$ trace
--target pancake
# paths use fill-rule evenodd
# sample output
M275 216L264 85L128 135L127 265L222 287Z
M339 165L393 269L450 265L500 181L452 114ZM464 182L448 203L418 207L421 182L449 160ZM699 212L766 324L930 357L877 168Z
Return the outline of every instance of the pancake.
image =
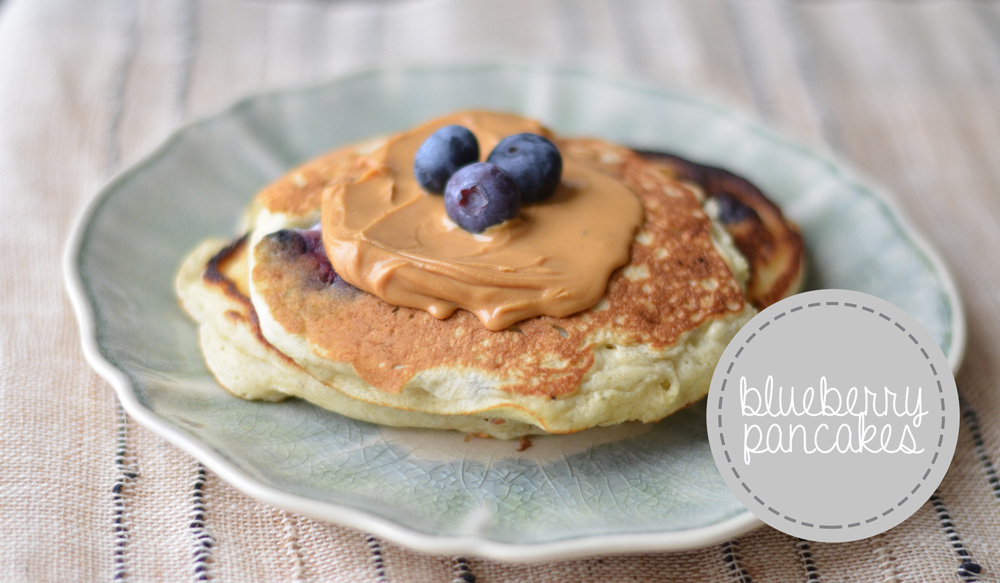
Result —
M565 433L632 420L654 422L705 395L718 357L737 330L757 311L742 291L748 280L758 282L757 303L795 290L782 278L754 276L737 246L743 243L756 271L773 267L779 254L756 253L766 221L759 218L754 236L743 211L736 244L710 201L719 190L684 182L672 166L600 140L553 137L565 159L618 178L637 194L646 216L630 247L629 264L612 272L602 299L594 306L566 317L536 316L501 331L488 331L472 313L461 309L441 320L422 310L390 304L343 281L326 260L315 225L325 190L336 184L356 179L369 168L366 158L379 142L338 150L299 167L260 193L248 213L249 234L236 242L207 240L187 258L178 275L177 288L184 306L199 323L202 347L209 367L224 387L244 398L275 400L294 395L348 416L387 425L443 428L504 438L541 433ZM773 205L763 196L740 203L757 215L767 214Z
M796 292L801 288L805 270L805 246L797 225L785 219L780 208L766 197L761 190L744 178L724 169L696 163L674 154L644 150L637 152L649 161L662 165L666 172L690 186L701 190L709 198L705 209L722 223L749 264L750 274L746 287L746 298L760 310Z

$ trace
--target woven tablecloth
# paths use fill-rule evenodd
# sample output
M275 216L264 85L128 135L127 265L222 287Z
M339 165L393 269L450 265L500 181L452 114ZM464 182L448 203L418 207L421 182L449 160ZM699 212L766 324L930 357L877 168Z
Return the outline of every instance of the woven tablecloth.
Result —
M339 1L165 0L5 0L0 9L0 331L0 581L465 581L997 581L1000 569L1000 260L1000 4L984 1L912 1L537 0L473 2L454 0ZM498 61L569 64L602 73L627 75L733 104L803 142L837 154L895 193L907 215L939 250L957 279L968 312L968 349L958 380L963 412L958 447L948 475L934 496L909 521L877 537L846 544L807 543L766 527L740 538L696 551L607 557L528 565L420 554L356 530L278 510L249 498L123 414L111 387L87 366L80 348L79 331L61 281L60 259L73 220L109 177L146 154L183 122L211 113L249 92L319 81L373 66Z

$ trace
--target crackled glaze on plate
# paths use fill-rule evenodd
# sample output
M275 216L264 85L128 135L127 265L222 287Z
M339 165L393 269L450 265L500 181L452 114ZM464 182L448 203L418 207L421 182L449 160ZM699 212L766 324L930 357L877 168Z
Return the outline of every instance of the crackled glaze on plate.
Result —
M848 288L875 294L907 310L928 329L957 368L965 339L962 311L952 280L937 257L900 216L893 205L840 164L796 145L741 115L688 95L569 70L500 65L368 72L320 85L250 97L214 116L182 128L152 155L112 180L81 217L67 249L65 268L68 287L80 320L84 350L91 364L114 386L128 413L252 496L296 512L357 527L427 552L478 555L507 560L545 560L614 552L687 549L718 542L760 525L729 493L711 458L700 404L656 424L600 428L573 435L534 438L531 448L519 453L517 442L472 439L450 432L385 428L345 418L293 399L280 403L244 402L221 389L203 365L194 325L180 309L171 283L182 256L204 237L232 235L240 213L258 189L301 161L336 146L404 128L450 110L475 107L508 110L538 118L562 134L598 136L629 145L672 151L743 174L767 191L802 228L810 253L809 288Z

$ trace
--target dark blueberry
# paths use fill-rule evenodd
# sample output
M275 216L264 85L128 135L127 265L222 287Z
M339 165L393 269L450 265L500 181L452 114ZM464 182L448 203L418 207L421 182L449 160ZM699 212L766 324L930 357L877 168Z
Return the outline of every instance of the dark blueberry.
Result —
M266 236L274 245L275 250L286 254L290 256L296 256L304 254L308 251L308 247L307 242L300 231L287 229L282 229Z
M299 231L305 243L305 252L322 259L322 260L327 261L325 249L323 245L321 230L318 227Z
M515 217L519 213L521 197L516 183L507 173L494 164L480 162L466 166L457 171L447 183L444 194L446 212L452 220L464 229L473 233L479 233L489 227Z
M752 219L756 214L752 208L744 204L732 195L724 191L720 191L712 195L712 196L718 208L718 219L725 224L731 224L740 222L747 219Z
M414 161L414 174L420 186L429 192L437 194L443 193L448 180L459 168L478 161L480 153L478 143L473 133L466 128L458 125L450 125L441 128L429 137L417 150Z
M545 200L552 196L559 184L562 172L562 157L556 146L549 140L537 134L523 133L506 137L497 144L486 160L500 167L512 177L520 190L523 202L530 203Z
M317 228L304 230L299 232L305 244L305 254L313 260L315 267L316 276L321 282L327 285L333 283L338 277L331 264L328 258L323 244L321 231Z
M268 245L264 248L277 259L282 258L286 261L307 262L317 283L328 285L334 282L337 276L327 257L322 241L321 233L319 229L298 230L294 229L283 229L267 235L262 243Z

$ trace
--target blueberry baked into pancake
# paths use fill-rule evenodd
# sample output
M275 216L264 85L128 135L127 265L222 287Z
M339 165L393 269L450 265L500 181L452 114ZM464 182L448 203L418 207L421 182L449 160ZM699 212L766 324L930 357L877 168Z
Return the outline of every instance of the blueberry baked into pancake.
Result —
M183 306L199 324L201 346L209 368L226 389L243 398L273 400L296 396L350 417L386 425L441 428L501 438L571 432L633 420L654 422L706 395L715 366L729 340L759 309L797 291L802 276L804 251L799 233L755 187L732 174L667 155L638 151L599 140L557 136L535 121L503 113L471 111L444 116L400 134L342 148L303 164L261 191L247 210L245 235L235 241L203 241L183 262L175 284Z

